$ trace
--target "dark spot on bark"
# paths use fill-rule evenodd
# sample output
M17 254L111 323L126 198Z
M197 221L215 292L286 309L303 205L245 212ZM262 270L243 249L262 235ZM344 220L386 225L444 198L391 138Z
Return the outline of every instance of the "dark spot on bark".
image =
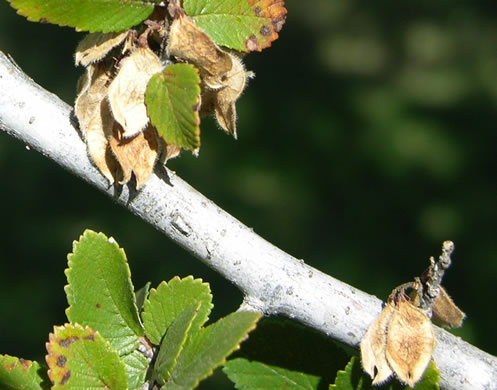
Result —
M71 372L69 369L64 375L61 381L60 380L60 385L65 385L70 378L71 376Z
M255 10L255 14L258 18L261 14L261 9L258 5L256 8L255 6L254 12Z
M255 35L252 35L246 40L245 45L248 50L249 51L253 51L258 50L258 43L257 39Z
M279 18L274 20L272 23L273 26L275 31L278 32L282 29L284 23L285 23L286 18L287 17L283 16Z
M61 356L58 356L56 363L57 366L62 368L65 367L66 361L67 363L67 358L63 355L59 355Z
M272 33L271 28L266 25L263 25L260 29L260 33L261 35L266 37L271 35Z

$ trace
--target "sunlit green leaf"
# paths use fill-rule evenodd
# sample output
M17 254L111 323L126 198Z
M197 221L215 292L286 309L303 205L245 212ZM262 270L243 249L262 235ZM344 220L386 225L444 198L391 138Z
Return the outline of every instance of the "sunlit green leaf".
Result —
M50 384L48 378L46 368L42 368L39 363L18 358L6 355L0 355L0 389L33 390L46 390L50 388Z
M88 230L84 232L79 242L74 242L73 253L68 256L69 268L65 271L69 283L65 288L69 305L66 314L71 323L78 323L84 326L87 325L101 333L121 355L127 354L135 349L143 332L138 316L129 268L124 251L119 247L113 238L108 238L102 233L96 233Z
M145 303L142 315L146 335L153 344L159 345L166 331L181 312L192 305L200 302L201 306L195 320L195 324L199 327L206 322L213 306L209 285L190 276L183 279L176 277L168 282L162 282L157 289L151 289L149 296Z
M270 46L272 42L278 38L278 33L284 24L287 11L282 0L228 0L222 1L200 0L184 0L183 4L186 14L192 17L197 25L207 32L217 44L244 52L259 51Z
M174 64L165 68L163 72L158 73L150 79L146 92L145 101L151 122L156 127L159 134L168 144L173 144L186 149L194 150L200 147L200 119L199 115L200 101L200 80L198 70L191 64Z
M116 32L131 28L146 19L152 12L154 8L154 1L132 0L120 1L122 0L73 0L69 1L61 0L9 0L12 6L17 9L18 13L28 18L28 20L38 22L38 21L73 27L80 31L101 32Z

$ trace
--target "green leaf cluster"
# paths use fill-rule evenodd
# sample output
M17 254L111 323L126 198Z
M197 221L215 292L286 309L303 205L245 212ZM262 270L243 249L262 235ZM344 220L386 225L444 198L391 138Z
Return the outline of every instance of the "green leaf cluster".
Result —
M66 272L68 283L65 289L69 305L66 311L69 323L55 327L49 338L46 359L48 370L37 363L0 354L0 388L21 389L48 389L51 381L53 389L87 388L136 389L148 381L153 381L163 389L193 389L203 379L212 374L213 370L224 363L228 355L235 351L255 326L261 315L253 312L235 312L205 327L213 305L209 285L191 277L181 279L176 277L167 283L163 282L155 289L149 290L149 284L135 294L125 253L114 240L101 233L86 231L73 246L73 251L68 257L69 267Z

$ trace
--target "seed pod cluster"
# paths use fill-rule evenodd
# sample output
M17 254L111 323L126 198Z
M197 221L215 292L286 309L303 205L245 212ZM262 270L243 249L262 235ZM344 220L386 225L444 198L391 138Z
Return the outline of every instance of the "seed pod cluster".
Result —
M87 68L78 83L78 93L75 104L75 114L79 122L81 134L87 144L89 155L102 174L112 183L127 184L134 175L137 189L143 186L150 177L157 162L165 163L169 159L175 157L185 148L197 153L200 145L199 116L214 114L220 127L236 138L236 102L245 88L250 72L246 72L239 55L235 52L222 49L176 5L153 13L149 19L136 28L118 33L91 33L82 40L76 49L75 62ZM186 63L196 66L200 80L199 91L196 101L184 103L197 119L186 123L195 134L193 143L185 144L180 142L181 137L168 137L163 130L159 132L159 124L150 119L146 96L148 83L154 75L164 71L169 65ZM180 122L185 118L181 111L175 121ZM176 88L182 88L174 84L175 80L167 80Z
M386 381L394 373L400 381L412 387L419 381L430 361L435 341L432 325L430 320L425 313L411 303L406 295L402 293L390 300L380 315L369 328L360 345L363 368L373 379L373 384L377 385Z

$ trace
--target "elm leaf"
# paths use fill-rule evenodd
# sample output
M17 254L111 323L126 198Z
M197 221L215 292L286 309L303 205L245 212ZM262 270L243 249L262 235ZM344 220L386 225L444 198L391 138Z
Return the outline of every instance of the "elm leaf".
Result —
M166 67L163 71L152 76L148 84L145 96L148 114L152 123L156 128L158 133L167 144L173 144L186 149L195 150L200 147L200 119L198 111L200 107L200 81L198 70L192 64L176 64Z
M0 388L3 389L30 389L28 390L42 389L46 390L50 388L46 369L44 369L35 361L31 361L22 359L7 355L0 355Z
M142 316L146 337L154 344L159 345L166 331L181 312L192 305L200 302L199 312L195 320L196 327L202 326L207 320L213 306L211 292L208 284L190 276L183 279L176 277L168 282L162 282L157 289L151 289L148 299L145 302Z
M159 384L164 384L169 378L173 368L174 368L183 349L187 340L192 334L200 329L198 325L193 327L194 321L198 314L198 310L200 307L200 301L196 304L192 305L181 312L171 325L162 341L160 349L154 366L154 370L153 374Z
M203 379L212 374L213 370L224 363L227 357L234 351L239 348L240 344L255 327L257 322L263 315L253 312L235 312L221 319L205 328L200 329L192 338L189 338L171 374L171 379L161 388L167 390L192 389Z
M117 353L105 339L97 332L88 327L83 327L76 324L66 324L66 325L54 328L54 332L49 335L46 360L49 367L48 374L53 384L52 389L56 390L80 388L124 390L128 388L128 383L126 370Z
M270 46L272 42L278 38L278 33L281 29L285 21L287 11L282 0L227 0L223 1L201 0L184 0L183 5L186 14L192 17L196 24L206 32L219 45L244 52L259 51Z
M130 272L125 253L117 244L113 238L107 238L104 234L86 230L78 242L73 244L73 253L68 256L69 267L65 272L69 283L65 288L69 305L66 314L70 322L89 326L93 329L99 331L102 336L107 339L120 356L130 353L138 347L139 337L143 335L143 329L139 320L135 299L134 291L130 276Z
M243 358L237 358L227 362L224 367L223 370L231 381L235 384L236 388L242 390L252 390L277 389L281 388L309 390L317 390L321 381L321 377L268 364Z
M73 0L69 1L63 0L9 0L10 4L15 8L19 14L26 17L30 21L39 22L47 22L57 24L61 26L68 26L76 28L79 31L102 32L119 32L130 28L140 23L148 17L154 9L154 1L132 0L123 1L119 0Z

